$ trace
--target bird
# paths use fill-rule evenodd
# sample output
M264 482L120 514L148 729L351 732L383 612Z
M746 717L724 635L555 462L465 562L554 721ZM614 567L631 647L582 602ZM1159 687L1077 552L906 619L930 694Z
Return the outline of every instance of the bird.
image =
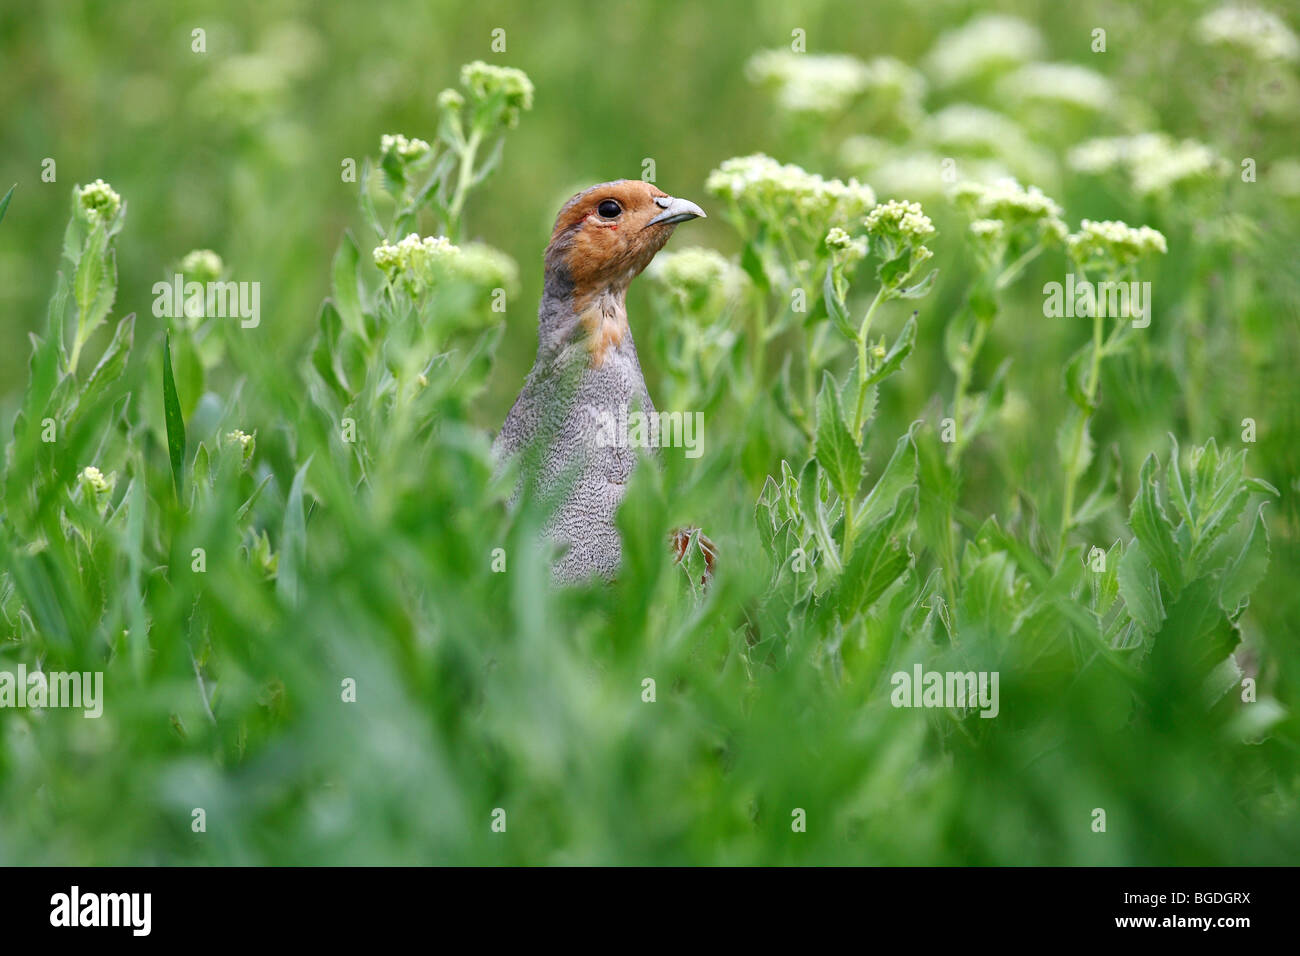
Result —
M544 283L538 314L538 346L534 364L492 447L499 466L517 456L522 466L520 490L526 477L537 495L561 498L541 532L561 549L551 572L559 585L616 577L623 551L614 518L637 460L637 450L626 442L610 441L607 426L623 412L638 410L648 416L655 412L638 358L626 308L626 291L683 222L708 217L696 203L669 195L653 184L638 180L618 180L594 185L573 195L560 209L544 256ZM681 561L697 528L681 528L670 533L675 560ZM698 540L706 560L705 577L711 577L716 549L702 534Z

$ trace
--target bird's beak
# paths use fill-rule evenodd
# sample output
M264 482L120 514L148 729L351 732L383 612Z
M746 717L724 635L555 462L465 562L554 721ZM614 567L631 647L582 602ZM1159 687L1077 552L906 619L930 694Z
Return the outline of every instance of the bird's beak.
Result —
M674 224L697 218L707 218L706 214L698 205L685 199L670 197L658 197L654 201L663 211L648 222L647 226L658 224Z

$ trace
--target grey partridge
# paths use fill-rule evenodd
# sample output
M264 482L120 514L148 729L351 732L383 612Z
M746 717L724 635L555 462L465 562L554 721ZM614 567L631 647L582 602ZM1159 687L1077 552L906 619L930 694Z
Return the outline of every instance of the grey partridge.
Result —
M560 210L544 257L545 277L540 309L536 361L493 446L499 462L518 454L535 494L563 497L543 532L563 548L553 573L560 584L614 576L621 562L621 545L614 518L637 459L637 450L624 442L609 442L607 424L632 410L654 414L627 317L625 298L629 286L670 238L679 223L706 216L697 204L670 196L651 184L631 179L598 184L571 197ZM692 529L673 531L672 546L680 561ZM700 536L708 575L712 572L714 547Z

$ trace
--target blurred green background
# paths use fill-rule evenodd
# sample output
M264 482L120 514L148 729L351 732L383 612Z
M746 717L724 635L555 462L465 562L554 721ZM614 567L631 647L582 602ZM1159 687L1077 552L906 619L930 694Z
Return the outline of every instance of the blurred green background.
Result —
M297 368L329 288L330 261L345 229L360 234L356 184L341 181L340 162L374 155L385 132L434 139L437 95L475 58L524 69L536 85L535 106L509 135L500 167L469 202L467 235L509 252L522 271L488 387L467 413L478 429L497 429L533 360L542 253L558 205L579 187L657 167L657 185L714 211L704 180L725 158L761 151L827 175L861 177L883 198L922 198L939 228L940 287L920 304L921 344L882 400L878 453L953 390L940 342L974 267L961 239L964 222L941 201L890 187L863 136L1003 167L1062 202L1072 229L1083 217L1152 225L1167 234L1170 253L1153 266L1157 308L1149 344L1107 372L1097 434L1126 461L1119 513L1099 521L1105 543L1120 536L1142 456L1214 438L1238 448L1243 417L1260 423L1247 468L1283 492L1269 512L1273 561L1248 614L1241 660L1285 706L1299 700L1300 438L1300 135L1295 62L1260 63L1197 41L1195 23L1214 3L903 2L544 3L52 2L0 10L0 190L18 184L0 233L0 415L8 423L27 383L28 333L43 328L74 184L107 179L130 206L119 248L116 316L137 312L135 376L153 390L163 321L152 316L150 287L194 247L219 251L233 279L262 282L262 323L250 355L232 357L223 386L239 381L276 475L270 504L282 507L295 464L293 440L275 434L274 410L295 400L293 382L271 382L275 367ZM0 823L0 862L565 862L1198 863L1287 862L1300 847L1296 718L1288 712L1267 744L1244 746L1215 723L1158 719L1130 736L1081 683L1020 686L1022 709L980 746L884 706L863 707L867 684L829 693L811 669L795 668L757 693L736 657L704 639L739 627L741 606L764 586L748 580L701 617L678 605L655 611L660 592L541 598L538 580L457 584L481 550L466 543L477 527L456 510L487 475L468 470L414 483L383 514L402 541L339 503L309 581L321 601L289 613L230 571L225 610L208 611L233 680L233 722L203 736L193 699L186 742L159 724L193 680L183 655L163 663L109 730L50 718L44 751L8 728L0 771L11 799L31 799ZM1005 513L1022 490L1055 482L1054 430L1064 404L1060 367L1086 333L1042 316L1041 284L1066 270L1051 253L1008 296L978 377L1011 355L1014 395L1000 441L971 459L964 503L974 514ZM1014 116L1024 140L945 143L852 108L809 124L781 115L745 70L756 51L788 48L793 28L806 31L808 52L895 57L925 75L924 115L967 101ZM1043 60L1081 64L1106 76L1114 92L1100 108L1038 110L985 84L945 86L930 54L941 35L986 12L1013 13L1039 33ZM1228 166L1209 186L1139 194L1115 177L1084 175L1068 164L1069 150L1087 139L1157 130L1207 143ZM706 458L695 475L729 473L713 496L694 487L691 499L735 546L761 482L791 452L772 439L756 467ZM638 649L672 665L691 692L671 697L661 681L663 724L623 712L612 676L639 682ZM302 695L328 659L389 703L360 725ZM722 215L681 228L670 249L693 243L735 254L740 244ZM200 801L236 826L200 845L189 834L188 808ZM521 834L511 845L488 843L486 809L509 801ZM837 821L790 845L785 806ZM1112 807L1112 839L1094 840L1085 818L1095 805ZM429 597L412 601L400 582L417 566L431 574ZM644 279L629 297L632 329L653 311ZM154 622L189 622L179 598ZM891 338L906 312L899 304L880 319ZM1244 157L1257 161L1258 182L1241 182ZM193 29L206 30L206 54L191 52ZM1089 49L1097 27L1107 30L1106 53ZM646 374L655 395L661 371L650 354ZM57 163L57 182L41 182L44 159ZM489 47L496 28L505 29L506 53Z

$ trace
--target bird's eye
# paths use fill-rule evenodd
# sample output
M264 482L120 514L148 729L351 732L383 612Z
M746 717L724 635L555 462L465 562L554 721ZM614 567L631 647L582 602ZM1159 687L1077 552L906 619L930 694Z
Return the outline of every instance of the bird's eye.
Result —
M612 219L617 217L622 213L622 208L618 202L608 198L600 203L597 210L600 215L607 219Z

